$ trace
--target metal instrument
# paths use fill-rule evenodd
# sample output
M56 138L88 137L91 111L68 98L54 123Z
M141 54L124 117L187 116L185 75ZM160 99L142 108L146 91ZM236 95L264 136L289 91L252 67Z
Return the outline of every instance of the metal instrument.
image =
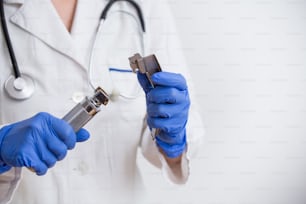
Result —
M94 117L95 114L99 112L101 108L100 108L102 104L106 106L109 100L109 97L105 91L102 88L98 87L95 91L94 95L91 97L86 97L79 103L69 112L63 117L63 120L67 121L73 128L75 132L76 132L81 128L90 120Z
M129 58L131 69L132 67L133 72L140 72L141 74L145 74L150 84L153 89L155 86L151 78L152 75L157 72L161 72L162 70L157 59L155 55L151 55L144 57L143 57L138 53L135 54L135 55ZM156 136L159 132L159 129L153 128L152 127L151 134L152 138L154 141Z

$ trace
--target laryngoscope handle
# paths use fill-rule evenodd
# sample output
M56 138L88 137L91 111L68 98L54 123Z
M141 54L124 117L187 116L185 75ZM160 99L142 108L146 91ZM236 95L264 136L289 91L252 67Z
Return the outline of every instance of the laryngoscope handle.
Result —
M94 117L96 113L100 112L100 107L102 104L106 106L109 100L109 97L105 91L102 88L98 87L95 91L94 95L91 97L86 97L62 118L72 126L74 131L76 132L82 128L86 123Z

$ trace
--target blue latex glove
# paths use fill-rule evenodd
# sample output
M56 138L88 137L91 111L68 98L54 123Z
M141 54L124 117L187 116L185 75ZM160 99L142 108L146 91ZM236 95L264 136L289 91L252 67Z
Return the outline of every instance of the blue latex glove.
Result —
M66 155L68 149L73 149L76 143L84 141L89 138L89 133L84 129L82 129L76 133L75 133L70 125L65 121L54 117L47 113L39 113L31 118L3 127L0 131L0 174L8 170L12 167L28 167L35 171L37 175L44 175L50 167L54 166L56 162L63 159Z
M146 94L147 110L147 116L148 114L147 122L150 128L157 128L156 142L158 147L162 149L168 158L175 158L181 155L186 150L186 125L188 117L188 113L190 105L190 101L186 81L182 75L168 72L158 72L153 74L151 78L156 88L152 87L145 75L138 73L138 79L142 87Z

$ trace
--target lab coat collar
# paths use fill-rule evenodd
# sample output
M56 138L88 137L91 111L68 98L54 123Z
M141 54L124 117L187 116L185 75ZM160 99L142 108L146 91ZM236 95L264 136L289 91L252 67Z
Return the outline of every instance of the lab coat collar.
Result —
M22 5L16 13L10 17L10 21L39 39L46 44L57 51L69 57L86 69L85 61L79 56L78 56L74 47L73 39L65 27L50 0L29 0L25 1L21 0L6 0L7 2L12 3L19 3L23 2Z

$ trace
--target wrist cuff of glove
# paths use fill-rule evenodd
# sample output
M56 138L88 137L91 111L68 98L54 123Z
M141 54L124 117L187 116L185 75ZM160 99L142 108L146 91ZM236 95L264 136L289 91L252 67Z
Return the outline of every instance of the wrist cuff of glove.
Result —
M11 128L11 126L6 126L0 129L0 174L1 174L11 169L11 166L9 166L6 164L4 162L1 156L1 151L2 143L3 139L7 133Z
M0 174L1 174L10 170L12 167L7 165L4 163L0 161Z
M180 144L169 144L162 141L157 137L156 138L156 142L157 146L163 150L167 157L172 158L176 158L178 157L186 151L187 144L186 139L186 135L185 133L183 140L184 141Z

